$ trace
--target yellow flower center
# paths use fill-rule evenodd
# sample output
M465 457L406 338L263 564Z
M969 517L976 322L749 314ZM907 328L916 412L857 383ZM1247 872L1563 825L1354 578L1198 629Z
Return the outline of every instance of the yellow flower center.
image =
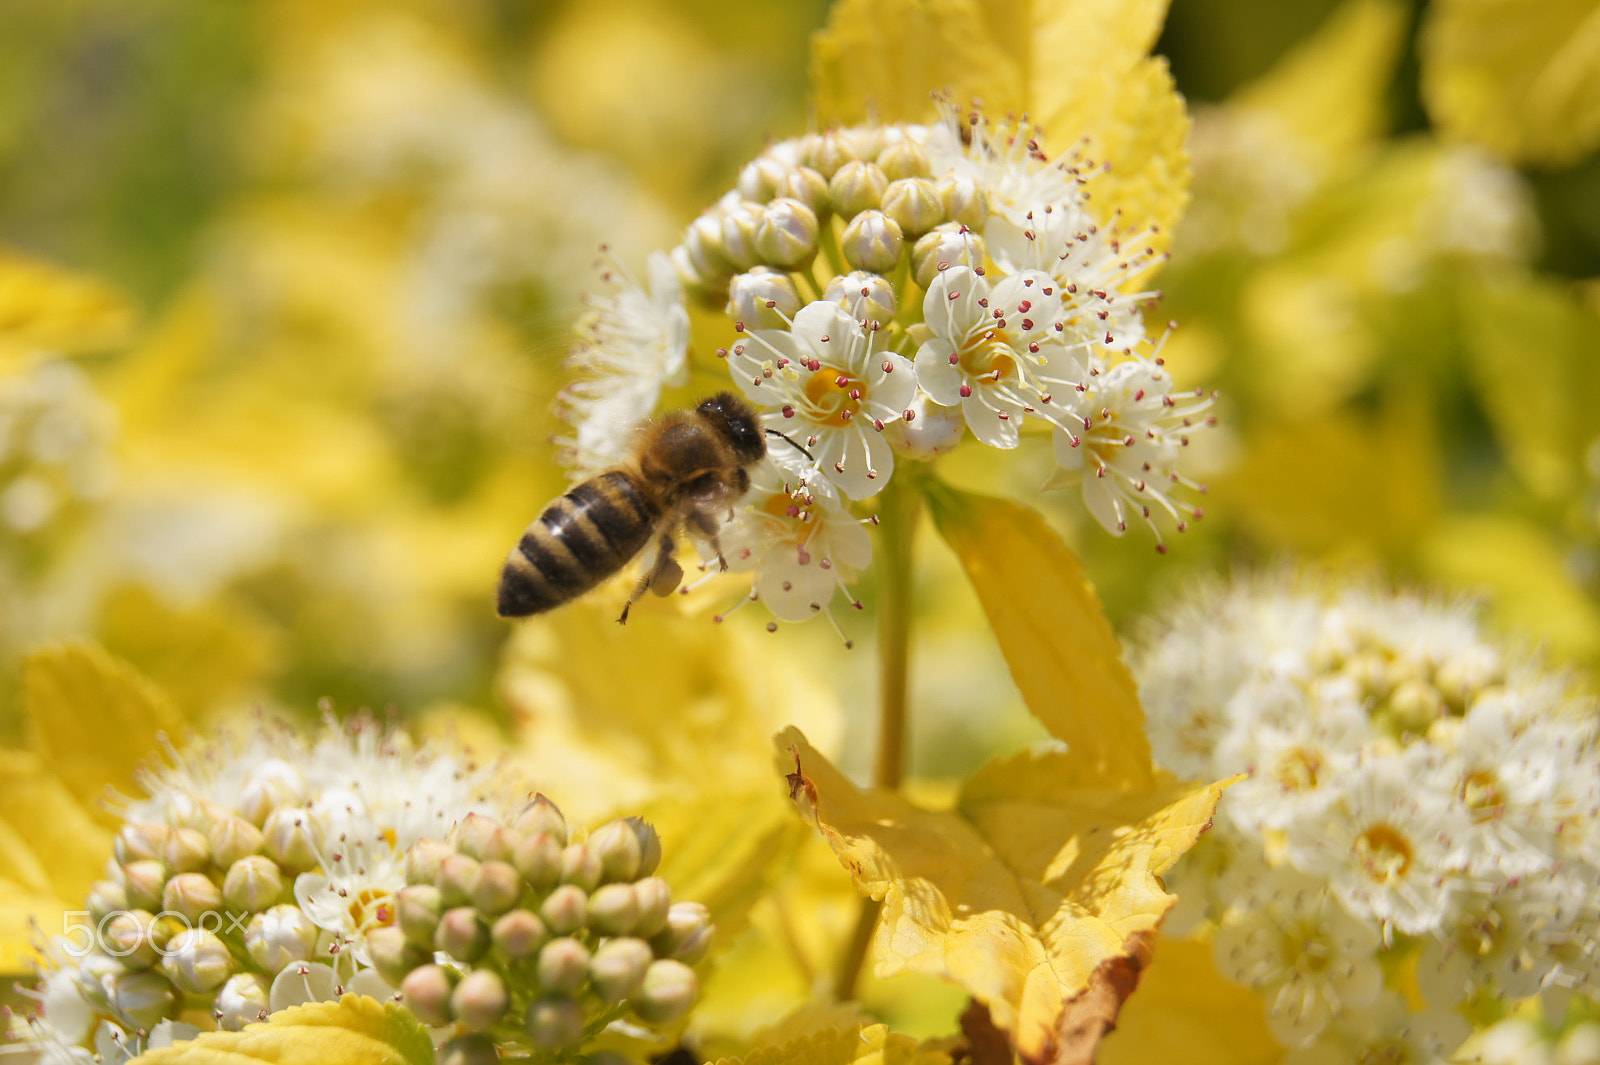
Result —
M804 392L811 409L811 417L820 424L840 429L861 411L861 401L869 389L864 382L843 372L825 366L812 374L804 386Z
M352 919L354 928L364 931L393 925L396 919L396 912L392 894L370 888L366 888L349 899L348 911Z
M1407 837L1386 824L1378 824L1369 828L1356 839L1353 849L1355 860L1372 880L1382 883L1391 883L1404 877L1410 868L1414 857L1412 848Z
M1016 354L1005 331L991 328L978 335L970 335L959 353L959 365L964 372L974 378L997 382L1008 377L1017 376Z

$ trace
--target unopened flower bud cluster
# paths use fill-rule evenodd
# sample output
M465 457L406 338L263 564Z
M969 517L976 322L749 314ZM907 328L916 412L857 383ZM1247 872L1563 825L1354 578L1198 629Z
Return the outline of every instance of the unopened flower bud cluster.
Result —
M967 434L994 449L1014 449L1029 428L1053 436L1059 483L1079 481L1089 512L1114 535L1135 520L1181 530L1201 513L1179 488L1195 488L1178 467L1192 433L1208 425L1209 394L1178 391L1145 330L1140 306L1157 294L1139 287L1161 259L1137 221L1092 215L1082 185L1099 165L1072 155L1048 159L1027 122L993 123L945 104L941 122L835 129L774 144L744 168L735 187L692 223L678 246L651 259L649 292L631 284L594 305L573 360L579 375L557 406L572 426L565 454L575 476L588 477L628 455L629 427L655 412L664 386L682 382L689 355L713 368L710 352L688 352L687 300L728 313L722 369L777 435L720 541L733 568L753 572L752 592L782 621L820 615L870 560L871 546L855 512L893 477L897 462L929 459L956 447Z
M407 855L407 886L396 895L396 923L369 934L368 941L378 973L401 990L401 999L425 1024L457 1033L442 1052L469 1062L486 1047L521 1047L539 1060L564 1060L614 1021L660 1026L681 1019L696 998L699 983L692 967L707 954L712 931L704 905L674 900L666 881L653 875L662 854L654 828L636 818L610 821L582 840L571 838L559 809L540 795L504 824L477 814L463 820L446 842L424 839Z
M363 715L343 724L329 720L310 742L286 726L263 724L243 740L173 755L173 764L143 777L149 798L128 804L105 877L93 886L79 924L46 946L37 1017L31 1020L35 1041L71 1060L89 1060L92 1052L117 1061L162 1039L183 1038L200 1030L187 1021L209 1017L210 1026L233 1031L280 1008L354 991L384 998L396 993L372 967L370 936L394 921L394 895L405 883L405 850L424 836L440 836L468 813L500 807L494 775L474 768L459 752L413 747L408 737Z
M1170 878L1181 902L1168 930L1208 923L1219 970L1261 994L1273 1034L1307 1060L1434 1060L1451 1054L1473 1028L1489 1025L1536 996L1550 1017L1561 1018L1574 995L1593 1003L1600 993L1600 720L1594 700L1528 657L1514 655L1483 633L1471 608L1356 587L1334 590L1264 579L1204 591L1151 622L1132 657L1158 761L1183 776L1211 779L1247 771L1251 776L1226 791L1213 828Z

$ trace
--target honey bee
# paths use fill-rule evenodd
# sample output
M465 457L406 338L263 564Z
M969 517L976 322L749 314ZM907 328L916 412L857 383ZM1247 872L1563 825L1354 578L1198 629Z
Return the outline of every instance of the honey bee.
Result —
M640 577L617 620L625 624L632 605L649 589L659 596L671 595L683 576L675 556L676 538L685 531L709 541L723 569L728 568L717 539L720 515L750 488L747 469L767 454L763 430L753 409L734 394L722 391L691 409L670 412L641 428L633 459L597 474L550 503L527 528L507 559L498 584L497 609L501 617L522 617L546 612L583 594L617 572L655 539L659 552L653 565Z

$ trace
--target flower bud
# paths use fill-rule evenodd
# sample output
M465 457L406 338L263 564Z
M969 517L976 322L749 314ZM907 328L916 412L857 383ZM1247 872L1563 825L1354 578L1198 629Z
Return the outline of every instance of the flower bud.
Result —
M164 824L135 824L129 823L120 828L112 846L118 864L125 865L135 861L163 858L165 844L172 831Z
M151 935L153 915L145 910L119 912L114 915L102 926L100 937L101 950L119 961L124 969L131 972L149 968L157 963L160 955Z
M800 300L792 279L786 274L766 266L756 266L750 271L735 276L729 281L727 312L731 319L750 330L761 328L786 328L785 318L791 318L800 308Z
M763 206L733 197L725 197L716 208L720 224L720 241L715 250L731 269L722 271L721 276L748 269L757 262L758 256L755 246L755 233L763 213Z
M536 971L539 986L546 993L573 996L582 988L587 977L590 952L581 942L568 936L550 940L541 950L538 957Z
M706 299L715 286L713 282L702 276L691 260L688 248L679 243L667 255L674 273L687 294L692 297Z
M787 269L799 269L809 264L817 255L819 223L816 215L809 207L799 201L785 198L772 201L762 211L754 230L754 247L756 254L764 263Z
M387 984L398 986L412 970L430 962L432 958L431 951L409 940L403 931L393 926L374 928L366 934L365 941L374 968Z
M897 265L904 247L904 240L898 225L880 211L870 210L857 214L846 226L841 238L841 251L846 261L855 269L886 274Z
M229 978L216 995L213 1016L222 1030L237 1031L247 1024L264 1019L270 1011L270 981L258 974L240 973Z
M458 852L479 861L504 860L510 857L514 842L506 828L493 819L477 813L471 813L454 827L450 839Z
M1392 728L1402 734L1406 733L1421 735L1426 733L1430 724L1440 716L1445 709L1443 701L1438 692L1432 685L1419 679L1408 679L1401 682L1391 694L1388 703L1388 716Z
M685 256L692 270L708 284L725 277L731 272L721 252L721 218L712 210L703 213L691 222L685 233L681 246L685 251Z
M605 936L628 935L635 927L638 915L637 899L631 883L610 883L602 886L590 896L587 909L586 922L589 928L598 935Z
M453 1038L440 1047L437 1053L436 1065L497 1065L500 1060L499 1053L493 1038L481 1033L470 1033Z
M601 944L589 961L589 977L596 993L606 1004L613 1005L633 995L642 985L647 970L654 959L649 945L636 938L612 938Z
M927 178L905 178L890 183L883 195L881 210L897 223L908 238L916 238L946 221L946 209L936 184Z
M163 893L163 909L180 915L192 925L201 925L203 915L208 913L219 914L223 904L222 892L208 876L195 872L185 872L175 876L166 883Z
M434 942L435 932L445 908L440 890L430 884L415 884L403 888L394 896L399 928L411 943L430 950Z
M287 885L277 865L265 856L257 854L238 859L229 867L223 883L222 896L228 907L233 910L249 912L261 912L278 903L285 897Z
M510 820L509 827L514 831L525 836L548 833L556 837L559 846L565 846L568 836L568 830L564 818L556 804L540 793L527 802Z
M929 178L932 173L931 161L923 145L909 140L900 140L886 146L877 157L877 164L891 181L908 178Z
M839 130L829 130L817 135L816 140L811 143L807 159L808 164L829 180L847 163L858 160L860 156L855 144Z
M198 928L188 928L171 938L161 962L161 970L178 989L191 994L202 994L218 988L234 973L235 963L225 944L214 933Z
M676 1020L687 1012L698 993L698 981L694 973L687 965L672 959L659 959L650 964L645 974L642 986L630 999L630 1006L641 1019L652 1024L663 1024Z
M910 421L898 420L887 427L885 434L896 451L918 459L930 460L951 450L959 444L966 430L964 417L959 406L944 407L936 403L920 391L907 406L914 416Z
M480 914L470 906L459 906L445 911L435 931L434 947L450 955L453 959L470 964L477 961L487 952L489 945L488 927Z
M434 964L428 964L414 970L405 977L399 987L404 1005L427 1027L441 1027L452 1022L450 1002L457 978L453 970Z
M167 875L167 868L163 862L157 859L140 859L122 867L124 890L129 903L134 909L159 910Z
M981 231L988 218L989 212L988 194L974 178L962 176L943 179L937 183L948 219L952 222L965 225L974 230Z
M270 973L276 974L292 963L310 960L315 951L319 930L297 906L281 903L253 916L245 933L246 947L252 959Z
M535 1001L529 1005L525 1017L525 1027L531 1043L538 1049L552 1051L577 1041L583 1034L585 1018L582 1008L568 998L547 997Z
M772 200L777 183L791 170L790 165L773 156L763 155L752 160L742 168L735 186L743 199L758 203L765 203Z
M170 869L175 873L194 872L206 869L211 863L209 842L204 834L193 828L180 828L172 831L163 847L163 858Z
M470 892L470 903L488 917L496 917L512 909L517 904L523 889L523 883L518 871L504 860L488 860L481 865Z
M628 821L619 819L604 824L593 833L587 843L587 847L600 861L600 883L626 882L634 880L637 876L642 855L642 848L639 835Z
M275 810L303 805L310 798L310 788L301 771L286 760L274 758L262 763L251 772L242 789L237 808L241 816L260 827Z
M106 998L111 1009L123 1015L140 1028L151 1029L161 1021L175 1016L179 1005L179 999L170 982L157 970L152 969L118 976L110 981Z
M87 900L87 906L96 922L103 921L110 915L130 908L126 889L121 882L114 880L98 880L92 885Z
M640 880L632 885L638 908L633 934L645 938L653 936L666 926L672 901L671 890L666 881L658 877L649 877Z
M927 289L939 272L952 266L964 265L976 268L982 268L986 254L986 246L983 238L959 223L949 222L932 229L917 240L912 250L912 270L917 283Z
M174 936L190 927L182 918L174 914L158 914L149 926L148 931L151 939L158 951L164 951Z
M234 816L221 820L210 834L209 841L213 860L218 868L227 870L242 858L258 854L263 844L263 836L259 828L242 818Z
M540 907L540 914L545 924L554 934L565 935L579 930L585 923L587 903L587 895L582 889L570 884L560 886L553 890Z
M564 845L561 841L565 834L563 829L561 836L548 832L532 833L524 837L518 845L512 860L514 866L535 892L542 894L548 891L558 883L561 873Z
M658 957L674 957L683 946L701 930L709 927L709 911L702 903L691 901L682 901L671 905L663 928L649 940Z
M636 816L625 819L639 839L641 856L639 866L633 878L648 876L654 873L660 864L662 853L660 838L653 825Z
M591 891L601 883L603 868L599 854L585 843L574 843L567 846L562 853L560 879L562 884L575 886L586 892Z
M446 907L466 905L470 898L472 888L476 881L481 864L476 859L457 853L446 856L441 863L434 882L439 889Z
M819 220L825 217L831 208L828 180L811 167L796 167L790 171L774 186L774 197L791 199L806 205Z
M276 809L268 815L263 825L263 853L277 864L282 872L291 876L310 871L318 865L319 860L311 833L311 825L305 809L298 807Z
M509 1004L507 989L501 978L493 970L479 969L465 975L457 985L451 997L451 1008L456 1020L471 1029L490 1029L501 1021Z
M876 164L857 160L847 163L838 169L829 180L829 200L835 212L842 218L848 219L865 210L876 209L880 206L884 192L890 181Z
M896 313L897 301L893 287L881 275L863 271L853 271L847 274L835 276L826 289L824 298L842 307L859 322L870 322L889 323Z
M433 884L437 878L444 858L456 852L447 844L438 840L423 838L411 846L406 855L406 878L409 884Z
M517 909L502 916L491 926L491 943L514 962L533 957L549 939L549 931L539 917L527 910Z

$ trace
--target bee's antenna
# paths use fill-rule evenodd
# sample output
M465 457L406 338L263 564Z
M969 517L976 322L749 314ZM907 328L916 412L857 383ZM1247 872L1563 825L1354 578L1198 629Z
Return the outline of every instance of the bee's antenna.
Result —
M807 449L796 442L781 431L769 427L764 430L767 434L776 436L782 438L807 458L815 462L815 459Z

